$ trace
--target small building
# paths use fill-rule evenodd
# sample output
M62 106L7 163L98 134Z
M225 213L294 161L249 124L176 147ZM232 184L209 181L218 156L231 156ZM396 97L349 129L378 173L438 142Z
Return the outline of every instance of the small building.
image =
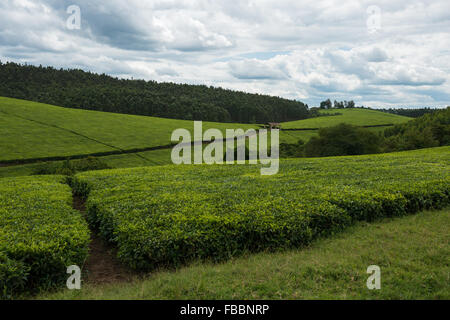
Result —
M269 122L268 121L267 126L270 130L275 129L281 129L281 125L282 124L273 122Z

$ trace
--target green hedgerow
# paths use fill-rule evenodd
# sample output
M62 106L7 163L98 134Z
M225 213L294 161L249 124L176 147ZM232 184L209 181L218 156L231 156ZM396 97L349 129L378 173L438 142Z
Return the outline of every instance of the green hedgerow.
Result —
M86 197L89 223L93 225L105 239L117 245L119 258L133 268L149 270L159 265L176 265L195 259L210 259L218 261L243 253L306 245L316 237L335 233L356 221L371 221L384 217L400 216L423 209L440 208L449 204L450 181L449 177L450 147L418 151L364 156L285 160L280 163L279 173L272 176L260 176L259 166L246 165L180 166L170 166L109 170L81 173L71 178L71 184L76 192Z
M21 292L25 288L29 291L40 288L46 288L65 283L67 266L74 264L82 266L87 256L89 240L89 230L87 224L79 212L71 208L72 194L69 185L63 184L64 178L60 176L37 176L33 177L7 178L0 180L0 287L4 299Z

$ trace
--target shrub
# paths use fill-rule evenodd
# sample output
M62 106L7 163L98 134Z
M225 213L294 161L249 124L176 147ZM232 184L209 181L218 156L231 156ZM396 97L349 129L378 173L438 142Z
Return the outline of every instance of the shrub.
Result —
M336 156L343 155L354 155L371 154L380 152L381 142L381 138L376 134L364 128L363 128L343 123L333 127L319 129L319 137L312 137L306 144L304 148L304 155L312 157Z
M355 221L371 221L385 217L400 216L426 208L439 208L449 204L450 183L448 165L449 147L429 150L392 154L350 157L283 160L278 175L261 177L258 166L239 165L187 166L171 166L109 170L81 173L74 176L71 183L75 191L87 197L88 220L105 239L117 245L119 258L133 268L149 270L161 264L176 265L195 259L209 259L219 261L248 251L252 252L307 245L313 238L338 232Z
M74 174L78 172L82 172L86 171L108 169L110 168L106 163L95 157L88 157L88 158L72 160L67 160L63 162L53 162L45 163L41 165L34 170L33 174L38 175L65 175L69 176Z
M18 293L26 287L28 292L40 288L48 288L65 282L67 266L74 264L82 266L87 256L89 240L89 230L86 223L79 212L71 208L72 196L69 186L63 184L64 178L60 176L47 176L45 177L32 177L6 178L0 180L0 288L5 296L10 296Z
M30 267L26 265L21 261L17 261L9 258L4 252L0 252L0 299L8 299L12 298L15 292L20 292L24 290L26 285L26 281L28 276Z
M385 141L384 150L388 152L402 150L408 150L449 145L450 143L450 106L445 109L429 113L406 123L397 125L384 131Z

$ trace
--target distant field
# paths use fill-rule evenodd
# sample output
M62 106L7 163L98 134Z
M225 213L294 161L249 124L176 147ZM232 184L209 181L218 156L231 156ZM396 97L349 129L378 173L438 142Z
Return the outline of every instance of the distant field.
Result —
M66 157L113 152L118 153L127 150L150 148L169 145L171 133L178 128L186 128L192 132L193 121L168 119L65 108L22 100L0 97L0 161L9 161L42 158ZM359 125L374 125L400 123L411 118L364 109L340 109L321 112L344 113L340 116L329 116L284 123L282 127L286 129L293 128L327 127L343 122ZM170 164L170 149L152 150L131 154L119 154L100 156L100 158L112 167L117 168ZM280 131L280 143L297 143L300 139L306 142L313 136L318 134L318 130L303 130L299 131ZM13 167L0 167L0 177L32 174L35 163ZM257 125L203 122L203 129L216 128L221 130L241 128L245 130L260 127ZM368 129L377 132L384 130L384 127L376 127Z
M342 109L324 110L319 112L325 114L330 113L332 114L337 113L341 113L342 115L320 117L295 121L282 123L282 128L285 129L318 128L329 127L341 123L345 123L359 126L380 125L396 124L406 122L412 119L412 118L382 112L374 110L354 108L356 109Z
M69 156L75 154L81 154L99 152L113 151L114 149L78 135L48 126L0 112L0 156L0 160L8 160L52 156ZM2 100L0 100L0 111L4 110L4 105ZM33 119L33 115L29 115L30 119Z
M117 150L125 150L154 147L171 144L170 138L173 131L178 128L185 128L193 132L193 121L168 119L142 116L129 115L65 108L21 100L0 97L0 137L0 160L28 159L42 157L65 156ZM256 126L247 124L238 124L203 122L203 129L216 128L223 131L228 128L237 128L248 129Z

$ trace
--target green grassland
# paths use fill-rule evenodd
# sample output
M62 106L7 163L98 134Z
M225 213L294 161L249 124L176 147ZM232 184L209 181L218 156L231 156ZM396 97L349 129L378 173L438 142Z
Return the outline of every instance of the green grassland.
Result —
M171 133L178 128L186 128L192 132L193 125L192 121L168 119L65 108L22 100L0 97L0 161L9 161L42 158L63 157L149 148L169 145ZM410 120L408 118L366 109L340 110L343 116L329 116L284 123L282 128L301 128L330 126L342 122L365 125L396 123ZM118 167L144 165L166 164L170 163L170 152L150 150L139 155L113 155L104 159L113 163L118 163ZM311 131L280 131L280 143L296 143L300 139L305 142L318 133L315 129ZM251 128L258 128L259 125L225 123L203 122L203 129L216 128L221 130L241 128L245 130ZM28 167L12 169L0 168L0 176L10 176L12 172L29 172ZM371 128L378 131L381 128Z
M341 113L341 115L337 115L318 117L309 119L287 122L282 123L282 128L285 129L318 128L330 127L341 123L345 123L360 126L387 125L402 123L411 120L411 118L382 112L374 110L354 108L355 109L344 109L322 110L319 113L326 114L330 114Z
M89 228L80 213L72 208L72 193L68 185L64 183L64 178L60 176L42 176L38 177L25 177L0 179L0 297L6 298L19 292L26 290L30 292L38 288L48 288L57 284L61 284L66 275L66 267L73 264L83 265L88 253L89 235Z
M402 218L388 218L376 223L360 223L339 234L327 238L323 238L302 249L296 249L278 253L261 253L237 258L221 264L197 263L172 271L161 271L150 275L144 280L137 279L130 283L123 283L99 286L84 284L81 290L64 290L39 295L37 299L196 299L446 299L450 298L449 266L450 248L449 244L450 208L439 211L429 211ZM376 264L381 267L381 290L368 290L366 286L367 274L367 266Z
M85 110L64 108L22 100L0 97L0 115L1 119L0 136L0 160L8 160L77 155L118 150L128 150L169 145L172 132L179 128L185 128L193 132L193 121L168 119L142 116L128 115ZM255 125L226 123L203 122L203 129L216 128L221 130L237 128L247 129L255 127Z
M76 154L81 154L110 151L114 151L114 148L109 147L75 134L63 131L57 128L41 124L28 120L0 112L0 160L9 160L44 157L49 156L68 156ZM0 106L5 105L0 101Z
M364 156L285 160L281 162L279 173L273 176L261 176L259 171L260 165L198 165L150 167L96 171L81 173L75 176L71 184L77 193L87 198L88 221L107 240L117 245L119 258L131 267L137 269L150 270L161 265L179 265L189 261L201 259L223 260L243 253L302 246L307 244L316 237L335 233L357 221L370 221L384 217L400 216L424 209L445 207L449 201L450 180L449 176L450 146L416 151Z

